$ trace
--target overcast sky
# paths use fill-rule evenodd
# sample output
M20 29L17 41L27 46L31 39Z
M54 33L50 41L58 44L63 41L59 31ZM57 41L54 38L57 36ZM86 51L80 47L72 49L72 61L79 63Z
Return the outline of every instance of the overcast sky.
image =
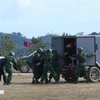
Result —
M39 36L43 36L47 33L55 33L60 35L64 32L70 33L71 34L75 34L79 32L91 33L92 32L97 31L95 32L100 32L100 0L0 0L0 32L12 33L13 32L20 32L25 36L28 38L36 37Z

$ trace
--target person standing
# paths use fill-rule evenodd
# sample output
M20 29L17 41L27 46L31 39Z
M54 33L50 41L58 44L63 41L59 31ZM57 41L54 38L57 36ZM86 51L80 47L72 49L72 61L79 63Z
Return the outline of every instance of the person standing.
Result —
M86 67L87 67L86 58L89 57L96 55L94 54L88 54L84 52L83 53L83 48L81 47L78 48L78 53L76 57L76 58L78 61L78 65L77 70L76 79L74 83L77 84L78 82L78 78L80 77L80 73L83 71L85 76L84 76L86 79L88 84L89 81L88 70Z
M8 74L7 79L7 85L11 84L12 76L12 67L16 68L14 66L18 65L17 64L17 61L15 57L14 58L15 54L14 52L10 52L8 56L5 57L5 69ZM16 69L16 70L17 70L18 69Z
M6 74L4 68L5 58L1 56L1 53L0 56L0 80L1 82L1 77L3 74L3 80L5 86L6 83Z
M48 70L50 73L51 75L52 73L53 78L54 78L56 83L58 83L58 78L56 72L55 72L53 67L52 64L53 56L51 52L52 52L51 49L48 49L46 54L44 58L43 72L41 79L41 83L42 85L45 79L46 81Z
M57 75L59 81L60 77L60 63L59 56L58 52L54 49L52 51L53 56L53 60L52 65ZM52 74L50 74L49 77L49 82L51 82L52 76Z
M32 84L36 83L37 85L39 83L38 79L40 78L41 74L40 72L39 74L41 67L40 69L41 64L40 66L42 52L43 51L42 48L38 48L36 52L33 57L32 67L33 75Z
M44 59L46 55L47 51L47 49L44 49L41 56L41 65L40 63L41 70L40 71L41 75L40 78L42 76L43 72ZM46 77L45 82L45 84L48 84L48 77ZM47 75L46 74L46 76L47 76Z

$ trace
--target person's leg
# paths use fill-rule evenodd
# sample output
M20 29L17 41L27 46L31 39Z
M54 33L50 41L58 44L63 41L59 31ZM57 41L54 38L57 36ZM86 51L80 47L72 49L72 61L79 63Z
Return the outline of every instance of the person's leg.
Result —
M43 84L43 81L47 79L48 66L47 64L44 64L43 69L43 73L41 77L41 84Z
M87 81L88 83L89 81L88 68L87 70L86 66L84 66L84 75Z
M49 70L51 74L55 80L56 83L58 83L58 78L56 72L55 73L54 69L50 63L49 68Z
M6 74L4 68L3 68L2 72L4 84L8 83L7 82L7 79Z
M8 85L11 84L12 76L12 68L7 68L6 71L8 73L7 82Z
M57 73L58 81L60 78L60 67L57 66L59 65L56 65L54 71L55 69L55 72Z
M37 76L36 65L37 64L33 64L32 66L32 70L33 74L32 84L36 83Z
M49 82L51 82L52 76L51 72L49 75Z
M78 79L80 76L80 72L81 74L82 68L80 67L78 67L76 73L76 79L74 83L77 84L78 83Z
M48 75L46 74L45 84L48 84Z

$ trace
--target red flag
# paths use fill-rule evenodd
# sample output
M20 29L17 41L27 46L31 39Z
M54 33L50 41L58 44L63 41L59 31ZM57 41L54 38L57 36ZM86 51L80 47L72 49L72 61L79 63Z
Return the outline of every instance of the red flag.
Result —
M25 40L24 41L24 47L29 48L31 43Z

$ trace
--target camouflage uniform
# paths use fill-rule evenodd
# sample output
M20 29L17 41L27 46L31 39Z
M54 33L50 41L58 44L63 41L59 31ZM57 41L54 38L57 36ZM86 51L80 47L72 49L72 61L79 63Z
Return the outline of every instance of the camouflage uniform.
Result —
M51 73L56 82L58 82L58 80L56 72L55 73L53 66L52 68L52 63L53 55L52 55L50 50L47 50L47 53L45 57L44 58L43 72L41 79L41 85L43 82L47 77L48 70L50 73L50 75Z
M78 47L78 52L77 57L76 57L79 63L77 69L76 81L74 82L77 83L78 81L79 76L80 78L80 74L83 70L84 74L84 76L87 80L88 83L89 81L88 71L86 67L87 67L86 58L86 57L90 57L94 55L92 54L87 54L83 52L83 48L81 46L79 49Z
M46 48L45 50L43 50L41 57L41 71L40 72L42 77L43 71L44 59L47 53L47 52ZM46 76L45 83L48 84L48 79L46 74Z
M7 85L11 84L12 76L12 70L13 64L14 66L17 65L17 61L15 57L13 56L15 55L14 52L12 52L8 55L10 56L5 57L5 69L8 74L7 79Z
M53 56L53 60L52 65L57 75L59 81L60 75L60 64L58 52L54 49L52 51ZM49 77L49 82L51 82L52 76L52 74L50 74Z
M41 75L40 70L41 70L41 68L39 63L40 63L41 60L41 53L42 53L42 49L41 48L37 49L37 51L33 57L32 70L33 70L33 80L32 80L32 83L34 84L36 82L36 83L39 83L38 79L40 78ZM38 64L39 64L39 65ZM42 71L41 72L42 72Z

